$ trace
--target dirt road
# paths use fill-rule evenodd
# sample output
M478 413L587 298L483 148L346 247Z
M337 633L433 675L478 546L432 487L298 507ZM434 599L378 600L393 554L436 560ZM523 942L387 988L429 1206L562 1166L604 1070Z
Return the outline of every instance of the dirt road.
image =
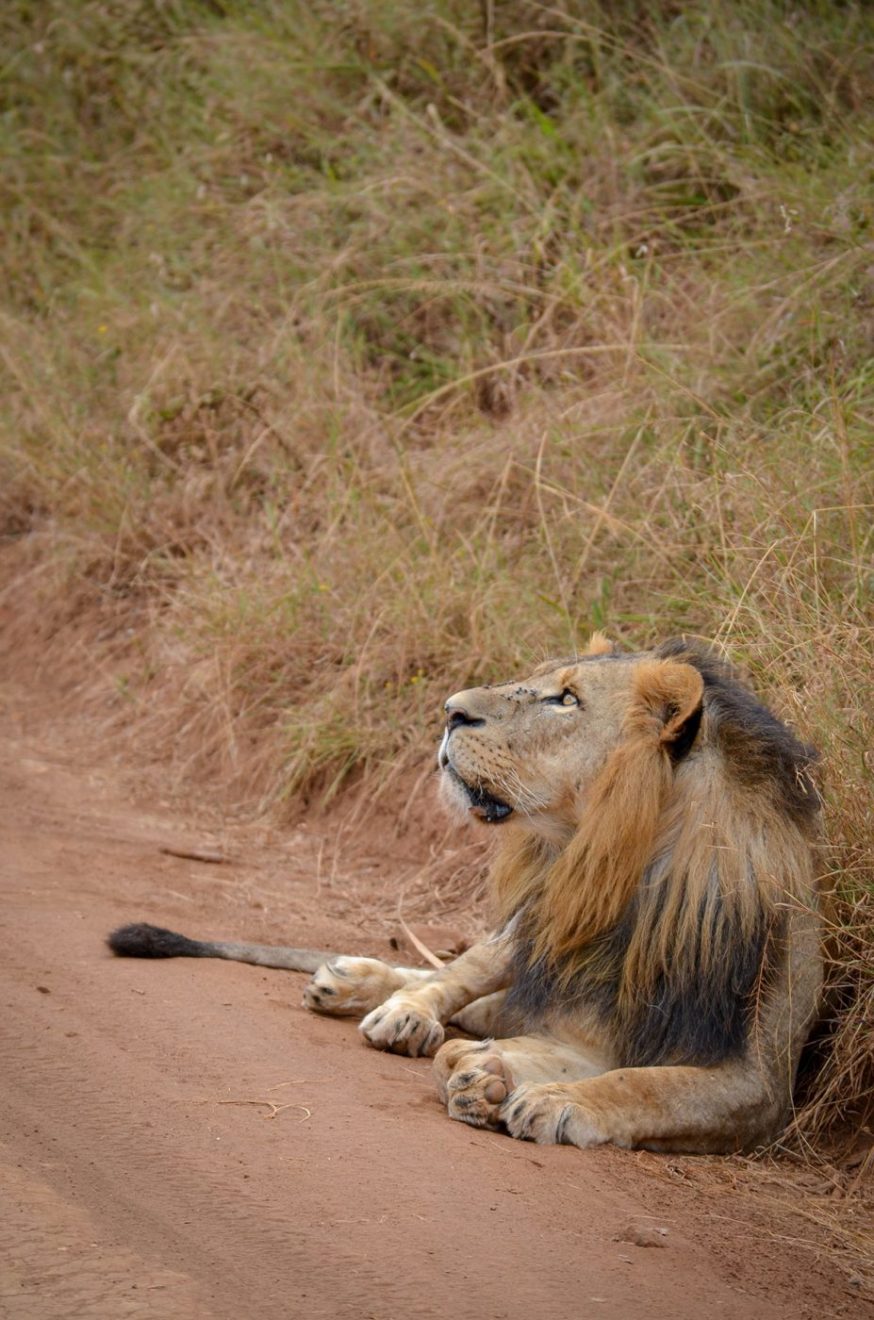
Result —
M728 1320L790 1320L856 1313L857 1304L828 1260L797 1244L797 1225L778 1223L725 1186L696 1190L668 1160L626 1152L539 1148L451 1123L434 1099L428 1063L380 1055L359 1043L354 1025L312 1018L298 1006L303 977L230 964L184 960L150 963L113 959L101 941L112 926L141 917L198 933L241 935L380 952L362 920L316 877L319 841L298 830L280 851L255 845L245 865L215 867L160 853L162 844L192 835L193 822L135 801L113 770L95 771L69 737L34 736L6 707L0 830L3 959L0 1031L0 1315L17 1320L93 1317L332 1317L381 1320L434 1317L522 1320L591 1316L625 1320L721 1316ZM662 1246L636 1245L641 1228L667 1231L644 1234Z

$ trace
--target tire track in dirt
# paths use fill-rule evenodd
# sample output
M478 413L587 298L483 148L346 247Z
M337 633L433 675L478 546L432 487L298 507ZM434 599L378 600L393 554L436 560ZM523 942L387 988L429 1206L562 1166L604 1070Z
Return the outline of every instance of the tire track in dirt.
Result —
M630 1219L652 1221L635 1189L631 1155L532 1147L449 1123L433 1096L428 1063L379 1055L359 1044L354 1026L313 1018L298 1007L302 978L247 967L204 962L139 963L113 959L101 944L105 932L124 918L178 921L178 907L161 900L153 868L161 829L181 831L182 823L133 807L109 784L65 768L23 739L11 745L0 783L8 808L0 825L1 934L7 953L0 975L0 1172L12 1213L2 1215L0 1313L17 1320L69 1317L236 1317L264 1312L281 1317L485 1317L508 1320L579 1315L670 1320L714 1314L733 1320L777 1320L844 1313L840 1290L798 1255L744 1239L743 1228L716 1228L738 1236L736 1258L749 1257L749 1276L733 1279L686 1203L670 1210L667 1250L642 1250L613 1238ZM185 915L206 933L242 919L204 891ZM306 882L289 880L297 905L307 906ZM320 934L316 918L305 934L315 943Z

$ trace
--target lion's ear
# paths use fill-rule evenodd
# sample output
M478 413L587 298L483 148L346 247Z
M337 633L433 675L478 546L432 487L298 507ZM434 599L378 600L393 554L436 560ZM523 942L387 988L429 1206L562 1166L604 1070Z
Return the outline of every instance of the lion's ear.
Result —
M671 661L643 662L638 668L635 677L635 690L639 713L643 715L651 731L656 733L659 743L674 761L681 759L691 748L700 727L703 705L703 681L700 672L689 664Z
M610 654L614 652L617 648L604 633L598 631L594 631L585 649L584 654L588 656L596 656Z

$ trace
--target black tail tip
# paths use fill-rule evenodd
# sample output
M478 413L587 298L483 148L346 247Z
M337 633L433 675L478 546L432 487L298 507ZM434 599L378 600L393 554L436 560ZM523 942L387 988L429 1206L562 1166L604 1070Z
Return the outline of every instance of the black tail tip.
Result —
M167 958L181 956L200 956L201 946L197 942L175 932L146 923L135 923L120 927L109 935L106 942L111 950L119 956L146 958Z

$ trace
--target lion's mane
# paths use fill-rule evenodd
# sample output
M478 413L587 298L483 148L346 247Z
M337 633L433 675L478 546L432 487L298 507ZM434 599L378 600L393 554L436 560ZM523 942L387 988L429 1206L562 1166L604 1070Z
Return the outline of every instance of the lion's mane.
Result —
M773 981L785 959L783 936L791 904L809 904L813 888L811 847L821 803L814 778L815 754L762 706L733 669L700 645L679 637L657 648L652 665L642 664L636 694L625 715L623 740L609 758L591 789L573 839L560 851L532 832L516 829L499 855L493 879L502 920L514 930L516 970L506 1009L508 1029L530 1031L561 1013L594 1013L611 1037L622 1066L666 1064L712 1065L743 1053L761 990ZM657 719L659 661L686 663L693 673L686 707L668 711L684 732L668 748L659 737L666 712Z

